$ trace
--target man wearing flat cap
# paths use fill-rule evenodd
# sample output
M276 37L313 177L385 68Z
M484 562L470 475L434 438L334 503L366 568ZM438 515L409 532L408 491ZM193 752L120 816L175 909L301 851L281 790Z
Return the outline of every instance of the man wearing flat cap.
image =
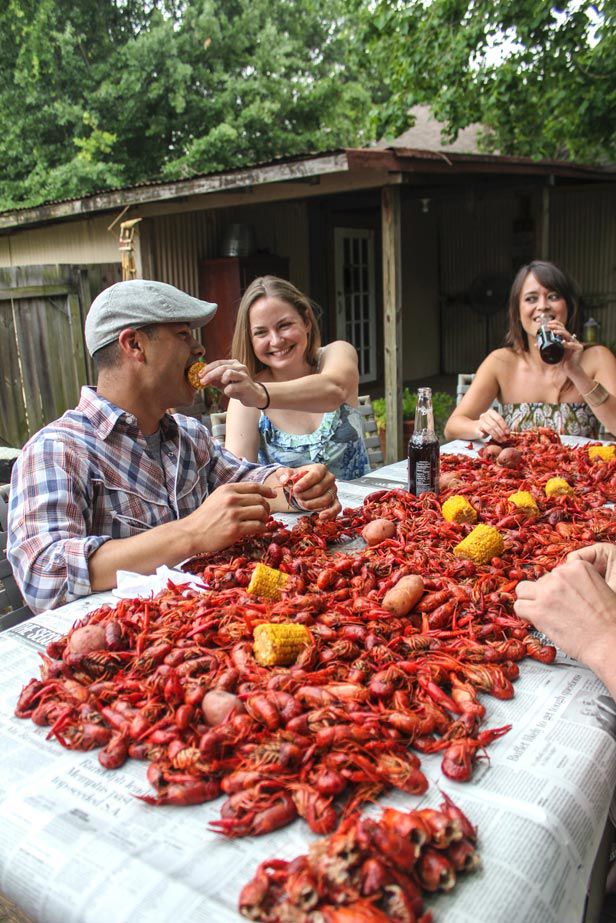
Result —
M97 388L84 386L78 406L41 430L26 444L13 470L10 499L7 554L24 597L34 612L60 606L78 597L114 587L119 568L147 574L163 563L172 566L197 553L218 551L245 537L263 532L271 511L288 509L281 487L291 470L277 465L262 466L241 460L223 449L198 421L165 409L190 403L195 393L186 376L189 368L205 351L192 332L208 323L218 307L195 298L167 284L143 279L114 284L94 299L85 323L86 345L99 370ZM329 518L339 513L334 478L323 465L308 465L295 493L302 508Z

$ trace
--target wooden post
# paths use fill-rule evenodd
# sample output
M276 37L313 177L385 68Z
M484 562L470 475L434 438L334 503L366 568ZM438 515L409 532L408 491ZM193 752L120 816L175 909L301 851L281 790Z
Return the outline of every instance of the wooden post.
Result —
M549 260L549 232L550 210L550 178L548 178L548 184L541 187L541 195L539 221L538 243L539 257L542 260Z
M401 217L400 188L396 186L384 186L381 195L383 283L384 356L384 376L386 407L386 462L390 463L401 459L404 453L402 434L403 430L402 409L402 289L401 262Z

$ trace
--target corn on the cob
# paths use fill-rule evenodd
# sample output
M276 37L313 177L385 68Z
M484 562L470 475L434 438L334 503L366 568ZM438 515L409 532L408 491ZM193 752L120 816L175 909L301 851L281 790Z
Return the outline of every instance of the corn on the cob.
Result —
M517 508L525 511L530 514L534 514L539 512L538 506L534 498L530 492L526 491L516 491L508 497L508 501Z
M483 524L479 524L453 550L455 555L461 557L469 559L478 565L486 563L496 556L500 556L505 548L502 536L495 527Z
M449 498L443 503L441 511L445 520L458 523L473 523L477 521L478 515L475 509L464 496L458 495L454 495Z
M255 658L260 665L267 666L289 666L295 662L299 653L311 640L310 634L304 625L291 623L263 623L256 626L253 633Z
M573 494L574 490L565 479L559 477L555 477L548 480L545 486L545 493L547 497L569 494Z
M288 580L288 575L276 569L267 566L259 562L253 572L246 592L274 599L278 598L282 589Z
M588 447L588 453L589 459L599 458L605 461L610 461L616 459L616 445L612 444L607 445L596 445Z
M205 366L205 360L201 358L192 363L187 372L187 379L190 384L195 390L199 390L203 387L198 376L203 370Z

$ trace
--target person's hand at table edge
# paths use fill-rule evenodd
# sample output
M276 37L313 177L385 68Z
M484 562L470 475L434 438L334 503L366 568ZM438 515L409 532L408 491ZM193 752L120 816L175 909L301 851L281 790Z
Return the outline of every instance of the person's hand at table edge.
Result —
M578 556L558 567L535 582L525 581L518 584L514 609L517 615L529 621L569 655L585 664L603 681L612 695L616 697L616 662L612 653L616 647L616 594L608 585L596 566Z
M312 464L293 469L289 468L278 469L275 476L283 486L292 483L292 497L291 508L298 512L319 513L319 518L326 520L334 519L341 511L341 505L338 499L336 482L334 477L323 464ZM268 478L267 484L272 481Z
M578 560L586 561L593 566L604 579L612 590L616 593L616 545L608 543L595 543L595 544L578 549L570 553L567 557L567 562Z

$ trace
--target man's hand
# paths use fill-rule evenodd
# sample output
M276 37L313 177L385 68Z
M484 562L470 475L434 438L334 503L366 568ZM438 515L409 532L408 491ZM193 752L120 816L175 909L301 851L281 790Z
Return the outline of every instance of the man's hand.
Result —
M272 487L251 482L241 482L221 485L214 490L196 511L179 521L178 525L190 531L190 541L193 548L193 554L219 551L244 538L263 533L270 514L268 499L274 499L276 495Z
M318 512L321 519L328 520L334 519L341 512L341 506L338 500L335 478L323 464L312 464L293 469L282 469L275 473L279 481L283 486L293 479L292 489L293 497L301 507L309 513ZM299 474L301 476L294 480Z
M600 575L604 578L611 589L616 593L616 545L605 543L595 543L595 544L579 549L570 553L567 558L567 562L578 560L586 561L596 569Z
M611 660L616 640L616 596L594 565L578 557L558 567L535 582L521 582L517 588L517 600L514 605L516 614L529 621L571 656L585 663L606 681L606 669L610 669L606 656Z

